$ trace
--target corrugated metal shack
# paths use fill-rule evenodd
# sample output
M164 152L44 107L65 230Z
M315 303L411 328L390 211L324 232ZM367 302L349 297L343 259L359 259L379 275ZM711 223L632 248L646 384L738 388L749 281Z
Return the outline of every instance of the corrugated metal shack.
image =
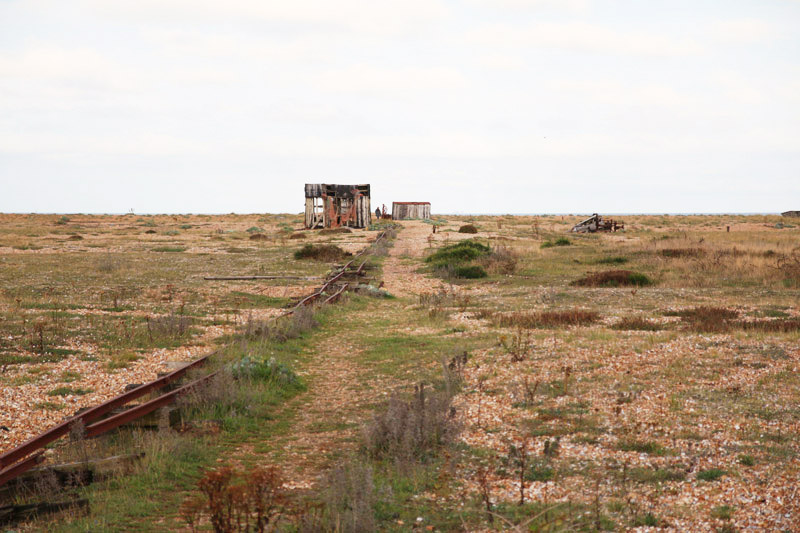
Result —
M430 219L431 215L431 206L430 202L393 202L392 207L392 220Z
M352 185L324 184L305 184L305 225L306 229L327 228L334 228L342 226L356 228L366 228L371 224L372 216L370 205L370 184Z

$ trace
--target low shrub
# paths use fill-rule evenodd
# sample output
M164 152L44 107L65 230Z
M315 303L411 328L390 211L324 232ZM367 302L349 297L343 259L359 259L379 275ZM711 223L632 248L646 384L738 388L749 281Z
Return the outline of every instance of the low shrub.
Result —
M698 472L696 476L698 480L707 481L716 481L728 473L724 470L716 468L712 468Z
M471 224L461 226L458 230L458 233L469 234L474 234L478 233L478 228L475 226Z
M505 246L497 246L492 249L490 254L481 258L479 262L489 273L496 274L512 274L516 272L520 256L511 249Z
M301 239L306 239L306 235L303 233L295 232L297 233L292 233L289 237L289 239L294 239L292 240Z
M639 287L652 285L653 281L645 275L640 273L628 270L612 270L610 271L598 272L590 274L571 283L575 286L594 287L608 287L635 286Z
M628 262L628 258L621 256L610 256L608 257L604 257L596 261L596 264L624 264Z
M491 253L491 248L473 239L468 239L455 244L445 246L440 248L431 255L427 257L425 261L432 264L436 267L443 267L468 262Z
M660 456L666 455L670 452L665 448L656 442L650 441L628 440L624 440L618 443L617 448L622 451L641 453L647 453L645 454Z
M312 309L304 306L299 308L287 318L276 320L254 320L250 317L239 333L246 338L252 340L273 340L281 342L291 339L297 338L318 325Z
M705 254L705 250L698 248L666 248L662 249L658 252L662 257L671 258L678 258L697 257L701 256Z
M364 440L367 453L375 459L388 459L398 465L426 460L438 448L453 438L457 432L451 407L452 397L445 392L430 392L422 383L415 387L413 398L406 398L396 395L391 397L384 409L375 414L365 430Z
M691 330L698 332L715 333L728 331L731 327L731 319L736 318L738 314L738 311L726 308L710 306L699 306L697 307L672 312L664 313L668 316L677 316L681 317Z
M231 368L234 377L238 379L244 378L275 383L282 387L287 387L298 388L302 387L302 383L300 379L290 367L283 363L277 361L274 357L264 360L259 360L246 356L240 360L233 364Z
M352 253L346 251L335 245L325 244L314 245L309 243L294 253L294 258L299 260L308 259L323 262L331 262L340 260L346 257L352 256Z
M570 309L572 310L554 311L530 312L519 312L507 314L496 314L491 317L496 325L503 327L542 328L551 328L565 326L576 326L587 325L596 322L600 317L599 312L581 309Z
M785 319L746 321L738 321L731 323L732 326L744 330L770 332L782 332L784 333L800 331L800 318L787 318Z
M269 238L266 234L260 233L255 233L251 235L250 235L249 239L253 241L261 241L268 240Z
M155 234L158 232L155 230L149 229L144 232L146 234Z
M253 226L246 229L246 232L251 233L263 233L264 231L264 229L257 226Z
M484 278L488 275L485 269L478 265L470 265L466 266L459 266L454 268L453 273L454 277L458 278L467 279L475 279Z
M77 241L83 240L83 237L79 235L72 235L68 237L68 240Z
M319 231L319 234L322 235L343 234L352 233L352 230L346 227L339 227L337 228L326 228Z
M610 327L613 329L623 331L655 331L663 329L661 325L651 320L640 317L624 317Z
M157 247L150 250L154 252L169 253L178 253L183 252L187 249L184 247L175 247L163 246L161 247Z
M564 237L560 237L554 241L546 241L541 244L540 248L547 248L559 246L569 246L573 244L570 240Z

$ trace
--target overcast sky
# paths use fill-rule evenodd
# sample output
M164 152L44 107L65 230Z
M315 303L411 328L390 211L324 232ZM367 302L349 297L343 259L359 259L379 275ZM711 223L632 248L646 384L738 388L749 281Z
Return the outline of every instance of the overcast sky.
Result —
M597 0L0 0L0 212L301 212L304 182L372 184L373 205L394 201L432 201L433 213L652 212L773 212L800 208L800 0L601 1Z

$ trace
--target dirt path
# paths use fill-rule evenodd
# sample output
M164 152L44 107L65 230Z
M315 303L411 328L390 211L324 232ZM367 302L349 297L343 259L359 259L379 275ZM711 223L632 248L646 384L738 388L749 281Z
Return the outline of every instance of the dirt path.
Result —
M289 408L296 410L291 429L276 440L272 450L266 457L266 462L279 465L290 489L302 490L314 487L336 458L355 448L364 423L370 415L375 404L384 399L386 391L399 384L376 375L361 356L361 348L351 340L359 333L356 327L339 327L330 335L321 335L310 360L301 374L309 389L293 401ZM431 231L431 226L420 222L407 222L396 238L383 267L383 278L390 293L399 296L408 296L436 290L443 284L439 281L414 272L419 266L419 258L428 246L427 237ZM365 310L352 312L344 319L355 324L367 323L375 307ZM235 455L252 453L252 449L245 446ZM382 305L390 306L394 304L386 300Z
M433 234L431 225L418 221L404 221L402 230L398 232L398 237L383 267L383 277L386 289L392 294L399 297L415 296L419 294L438 291L446 285L441 281L416 272L420 265L419 260L431 246L447 237L441 233Z

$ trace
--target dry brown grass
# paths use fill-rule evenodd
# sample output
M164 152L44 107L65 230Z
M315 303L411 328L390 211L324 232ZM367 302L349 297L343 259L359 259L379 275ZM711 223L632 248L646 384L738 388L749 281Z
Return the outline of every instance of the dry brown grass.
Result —
M492 318L494 323L501 327L538 328L557 328L561 327L589 325L600 319L599 312L581 309L569 309L571 310L531 312L518 312L507 314L495 314Z
M599 272L589 274L582 278L571 283L576 286L587 287L608 287L631 286L645 286L653 284L652 280L643 274L628 270L613 270L609 271Z

